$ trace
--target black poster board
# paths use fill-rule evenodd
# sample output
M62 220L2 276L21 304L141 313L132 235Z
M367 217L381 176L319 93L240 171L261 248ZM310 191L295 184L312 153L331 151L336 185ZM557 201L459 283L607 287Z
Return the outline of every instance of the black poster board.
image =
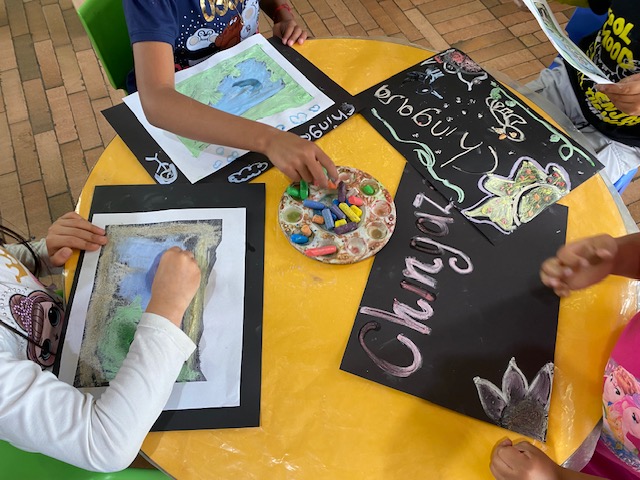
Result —
M602 166L593 156L568 136L550 124L462 52L451 48L405 70L358 95L367 106L362 113L376 130L446 197L451 200L492 241L498 241L521 225L531 221L543 210L596 173Z
M360 110L360 101L337 84L293 48L283 45L281 39L274 37L268 40L285 58L327 96L334 101L333 105L319 115L289 131L311 141L317 140L343 123ZM103 115L154 180L159 184L190 183L138 120L126 104L123 103L102 111ZM196 183L244 183L265 172L273 166L267 156L254 152L248 152L221 169Z
M546 418L550 393L559 303L559 298L539 281L538 272L543 260L553 255L565 240L567 209L560 205L554 205L541 214L537 221L523 226L498 245L493 245L411 166L406 165L396 196L397 220L395 231L387 246L376 256L341 364L341 369L472 417L491 422L539 439L544 439L547 427ZM548 392L538 411L529 407L519 409L527 418L508 415L523 404L508 405L498 412L486 412L479 398L479 390L491 394L487 381L502 389L502 377L508 369L514 380L518 369L524 376L523 384L532 385L538 372L548 384ZM541 415L538 423L529 420L536 412ZM489 395L485 398L490 405L493 399ZM508 368L512 359L516 368Z
M240 398L240 406L228 407L163 411L151 430L156 431L227 428L259 426L260 416L262 327L264 247L264 218L265 196L264 183L235 186L220 186L212 190L210 186L186 184L164 185L99 186L95 188L89 220L97 213L117 213L144 212L171 209L214 208L229 208L244 207L246 211L246 243L244 301L244 321L242 329L242 348ZM71 309L79 275L76 274L70 296L68 311ZM80 256L76 272L80 271L84 257L84 251ZM60 366L56 365L53 371L58 374Z

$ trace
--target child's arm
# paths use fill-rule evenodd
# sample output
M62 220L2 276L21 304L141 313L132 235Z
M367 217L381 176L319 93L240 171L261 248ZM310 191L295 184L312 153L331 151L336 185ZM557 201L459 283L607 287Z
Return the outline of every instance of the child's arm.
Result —
M563 468L556 464L544 453L529 442L520 442L514 445L509 439L505 439L496 446L492 453L490 464L491 472L497 480L593 480L601 478Z
M175 87L173 50L171 45L166 42L134 42L133 47L137 85L145 115L151 124L181 136L209 143L220 144L261 153L266 155L274 165L294 181L303 179L323 187L327 187L327 179L322 167L325 167L330 177L336 179L338 175L336 167L329 157L314 143L303 139L293 133L285 132L270 126L221 111L192 99L176 91Z
M588 287L602 280L610 274L618 275L633 278L640 278L640 234L636 233L617 238L606 235L601 235L572 242L560 248L556 256L545 261L542 265L540 275L544 284L552 288L560 296L567 296L571 290L576 290Z
M273 33L276 37L281 38L283 43L289 46L293 46L296 42L301 44L307 39L307 34L297 23L289 5L286 0L262 0L260 3L261 9L274 21L273 29Z
M8 350L0 352L0 417L0 437L25 450L36 451L86 469L98 471L116 471L127 467L135 457L146 435L165 405L175 381L184 363L196 347L193 343L177 326L200 283L200 272L191 254L174 247L166 252L161 259L153 284L151 301L138 326L128 353L114 380L98 400L60 381L49 372L41 370L34 362L16 359Z

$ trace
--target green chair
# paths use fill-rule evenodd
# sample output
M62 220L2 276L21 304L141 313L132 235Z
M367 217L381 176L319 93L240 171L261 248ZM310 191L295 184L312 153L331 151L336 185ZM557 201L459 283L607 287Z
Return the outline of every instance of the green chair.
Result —
M0 441L0 462L1 467L0 478L30 480L35 479L70 480L166 480L170 478L159 470L131 468L115 473L97 473L84 470L40 454L25 452L16 448L4 441Z
M133 54L123 11L122 0L85 0L77 9L80 20L108 77L111 84L115 89L126 89L126 79L128 74L134 67Z

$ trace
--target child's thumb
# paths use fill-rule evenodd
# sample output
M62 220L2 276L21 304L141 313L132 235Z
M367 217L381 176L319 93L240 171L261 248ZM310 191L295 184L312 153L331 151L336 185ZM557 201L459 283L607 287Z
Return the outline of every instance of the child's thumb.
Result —
M51 258L52 265L56 266L63 266L67 260L72 256L73 250L68 247L63 247L56 252Z

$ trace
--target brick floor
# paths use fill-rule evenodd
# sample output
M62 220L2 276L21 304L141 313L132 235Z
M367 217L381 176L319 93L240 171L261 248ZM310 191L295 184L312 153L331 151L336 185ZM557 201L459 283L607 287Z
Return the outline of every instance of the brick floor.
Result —
M0 219L26 236L44 236L51 221L74 205L89 171L115 134L99 112L121 101L124 93L110 87L78 19L71 0L2 0L0 4L0 156ZM461 49L484 66L499 70L520 81L531 80L556 55L529 12L519 10L511 0L290 0L302 24L314 36L391 36L436 50L453 46ZM633 182L623 197L636 218L640 222L640 180ZM552 4L559 22L564 25L572 13L571 6ZM261 32L270 32L269 23L262 19Z

